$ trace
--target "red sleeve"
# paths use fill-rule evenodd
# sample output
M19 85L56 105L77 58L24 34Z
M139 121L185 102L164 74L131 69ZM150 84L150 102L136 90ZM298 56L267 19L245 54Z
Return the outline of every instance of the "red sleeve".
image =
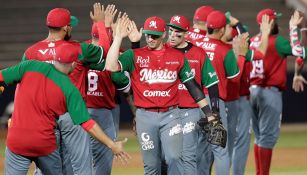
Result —
M301 66L304 65L304 60L301 57L298 57L296 58L296 62L298 64L298 66ZM1 80L1 77L0 77L0 80ZM2 76L0 75L0 76Z
M252 50L254 51L254 55L252 59L255 60L260 60L264 58L264 56L261 52L256 49Z
M91 128L92 130L92 127L97 123L92 119L89 120L81 124L81 126L84 130L88 132Z
M3 82L4 80L2 73L1 71L0 73L0 82Z
M106 56L108 51L110 47L109 36L108 36L104 22L97 22L96 25L98 30L99 40L99 46L103 47L104 51L104 56Z
M239 70L240 72L238 73L240 74L235 77L231 79L228 79L232 82L240 82L241 80L242 74L243 76L243 71L245 63L246 58L243 56L239 55L239 57L237 61Z

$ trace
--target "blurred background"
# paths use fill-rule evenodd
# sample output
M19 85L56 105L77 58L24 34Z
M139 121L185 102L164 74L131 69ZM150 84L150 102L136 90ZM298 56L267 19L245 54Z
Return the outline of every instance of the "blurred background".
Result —
M68 8L74 16L79 17L79 25L73 29L72 39L82 41L89 39L90 35L92 21L89 16L94 0L0 0L0 69L13 65L19 62L26 48L34 43L47 37L48 31L45 25L45 19L48 11L56 7L61 7ZM146 18L154 15L162 17L168 22L171 16L178 14L185 16L192 21L195 9L202 5L209 5L224 12L229 11L244 24L248 26L251 37L259 32L259 27L256 21L256 15L261 9L268 8L272 8L284 14L279 20L280 32L284 37L289 38L288 33L288 22L294 9L298 8L306 14L307 0L111 0L99 1L105 5L110 4L115 4L120 11L125 12L141 27ZM307 161L306 157L307 151L307 93L294 93L291 87L292 83L294 58L288 58L288 90L283 93L283 125L281 131L281 136L274 151L271 175L307 175ZM129 164L124 166L116 161L111 175L129 174L138 175L143 174L143 167L139 147L135 136L131 130L131 113L127 104L122 97L121 110L121 128L120 137L128 137L129 139L126 149L133 158ZM4 163L3 165L6 134L6 123L13 110L13 101L15 86L11 86L6 89L4 94L0 95L0 175L3 175ZM253 161L253 155L251 150L247 166L247 175L255 174L255 169ZM129 49L130 45L127 39L122 47ZM29 173L32 174L33 166Z
M38 41L46 38L48 33L45 24L45 19L49 10L56 7L61 7L68 8L74 16L79 17L79 25L73 29L72 39L82 41L90 38L90 33L92 21L89 16L94 0L28 0L24 1L20 0L11 0L7 1L1 0L0 13L0 67L1 69L15 64L19 62L26 48ZM162 17L168 22L170 17L176 14L180 14L185 16L192 21L193 14L196 8L202 5L210 5L217 9L225 12L230 11L233 16L237 18L244 24L248 26L250 34L254 35L258 33L259 27L256 21L256 16L259 11L264 8L272 8L284 14L279 20L280 33L288 39L288 22L293 11L293 9L298 8L304 12L306 8L304 4L304 0L226 0L112 0L114 1L107 0L100 2L106 5L112 3L122 12L127 12L131 19L135 21L140 28L147 17L155 15ZM290 123L307 122L307 109L306 105L307 93L295 93L291 88L293 73L293 58L288 58L288 90L284 92L283 119L283 123ZM0 97L0 123L4 126L13 109L13 99L15 87L11 86ZM126 102L122 99L121 108L121 123L124 124L131 121L131 114ZM123 47L130 48L129 42L125 41Z

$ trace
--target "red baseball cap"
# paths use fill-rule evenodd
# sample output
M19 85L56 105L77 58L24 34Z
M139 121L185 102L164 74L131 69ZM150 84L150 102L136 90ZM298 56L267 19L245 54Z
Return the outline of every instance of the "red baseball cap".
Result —
M274 19L274 20L283 15L281 14L283 13L278 13L274 10L269 8L265 9L264 9L260 11L257 15L257 20L258 24L261 24L262 20L262 16L264 15L268 15L269 17L269 19L270 21Z
M195 11L193 19L196 20L205 22L207 21L207 17L210 13L214 11L213 7L209 6L202 6L200 7Z
M70 13L70 11L64 8L56 8L49 11L49 12L46 19L46 25L52 27L62 27L67 25L71 25L73 27L77 26L78 22L78 20L75 16L71 16Z
M147 18L144 24L143 33L148 34L155 35L159 35L159 36L163 35L163 34L165 31L166 26L165 22L162 18L155 16Z
M190 23L186 17L180 15L176 15L172 17L169 24L166 24L169 26L180 29L186 31L188 31L190 26Z
M96 23L93 23L91 33L92 36L96 38L100 38L99 37L98 29Z
M207 18L207 27L210 28L215 29L219 29L226 26L227 22L227 21L226 17L224 13L220 11L214 11L210 13Z
M56 48L56 61L67 64L67 63L71 63L77 60L79 54L79 50L78 49L75 45L66 43L61 45L57 47Z

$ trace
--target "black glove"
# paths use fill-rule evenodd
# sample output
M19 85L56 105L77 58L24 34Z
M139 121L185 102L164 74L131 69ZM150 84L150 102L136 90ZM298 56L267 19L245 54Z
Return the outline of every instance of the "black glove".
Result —
M226 147L227 137L227 132L222 123L220 120L219 114L218 113L214 113L213 115L215 118L214 120L208 121L207 117L201 118L198 122L198 124L201 128L206 134L207 138L207 141L212 144L220 146L224 148Z

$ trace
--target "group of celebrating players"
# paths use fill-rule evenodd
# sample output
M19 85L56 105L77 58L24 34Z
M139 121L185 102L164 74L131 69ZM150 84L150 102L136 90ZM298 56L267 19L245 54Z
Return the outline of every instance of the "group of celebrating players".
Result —
M260 29L259 34L250 38L246 26L228 12L224 13L209 6L202 6L195 10L192 27L187 17L178 14L171 17L167 24L161 17L153 16L146 19L142 28L138 29L134 21L129 18L128 14L119 12L114 5L103 6L99 3L94 3L90 16L93 22L90 40L83 42L71 41L72 28L77 26L78 19L70 14L69 9L57 8L50 10L45 21L49 31L47 38L34 44L26 50L20 64L0 71L0 82L7 84L18 83L15 94L15 107L8 129L5 165L5 175L25 175L31 163L35 161L36 167L35 174L52 175L74 175L111 174L112 164L114 156L124 162L128 162L131 157L124 151L123 147L127 140L117 141L119 118L117 92L123 93L127 98L134 115L134 128L140 145L144 166L144 174L163 174L176 175L180 174L209 175L213 164L217 175L244 175L250 144L250 128L252 127L255 135L254 152L257 175L268 175L271 163L272 151L279 135L282 112L282 93L286 88L286 56L293 55L297 57L293 88L297 91L303 90L305 79L300 75L302 70L305 58L305 48L299 43L299 26L304 19L296 10L289 21L290 41L279 35L277 19L282 15L271 9L263 9L257 15L256 19ZM131 40L131 48L125 51L121 46L122 40L127 37ZM146 45L142 47L140 41L144 33Z

